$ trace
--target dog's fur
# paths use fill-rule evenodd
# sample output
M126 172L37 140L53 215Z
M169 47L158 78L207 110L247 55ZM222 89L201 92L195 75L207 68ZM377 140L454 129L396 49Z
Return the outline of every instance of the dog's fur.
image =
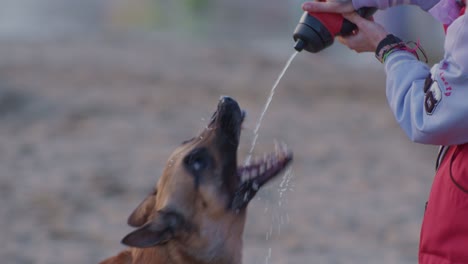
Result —
M103 264L159 263L170 264L186 263L201 264L240 264L242 257L242 238L246 216L246 207L260 186L283 170L292 159L292 154L285 150L277 151L276 155L271 155L260 163L237 169L237 150L244 113L233 99L223 96L209 125L200 135L184 143L173 152L154 191L135 209L128 219L128 224L137 228L121 241L130 248L100 263ZM249 174L250 179L242 181L241 175Z

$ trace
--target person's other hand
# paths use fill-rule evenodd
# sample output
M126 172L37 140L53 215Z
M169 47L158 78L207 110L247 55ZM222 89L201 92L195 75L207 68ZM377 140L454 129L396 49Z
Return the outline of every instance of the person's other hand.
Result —
M381 25L377 23L372 20L368 20L362 17L355 12L343 14L346 19L355 24L357 28L351 35L347 36L338 36L337 39L343 44L349 48L359 53L362 52L375 52L379 43L389 34L385 28Z
M354 8L352 4L352 1L342 2L328 2L330 1L324 2L310 1L302 4L302 8L304 11L311 12L315 12L336 13L346 13L353 12Z

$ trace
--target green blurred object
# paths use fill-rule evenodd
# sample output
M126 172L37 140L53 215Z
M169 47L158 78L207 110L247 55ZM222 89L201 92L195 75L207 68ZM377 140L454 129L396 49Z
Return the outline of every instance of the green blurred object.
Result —
M120 4L115 4L113 20L112 24L118 28L121 27L129 29L133 29L164 30L200 33L206 30L206 26L210 24L209 22L211 18L210 11L214 5L211 0L191 0L175 1L153 0L139 0L132 2L124 2Z
M187 7L187 9L196 14L203 13L208 9L211 3L211 1L209 0L184 0L184 2Z

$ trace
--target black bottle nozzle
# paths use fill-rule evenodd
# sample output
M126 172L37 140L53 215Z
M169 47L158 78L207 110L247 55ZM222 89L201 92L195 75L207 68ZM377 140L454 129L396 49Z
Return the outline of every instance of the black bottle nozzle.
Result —
M298 39L296 42L295 46L294 47L295 50L299 52L301 52L304 48L306 45L305 41L302 39Z

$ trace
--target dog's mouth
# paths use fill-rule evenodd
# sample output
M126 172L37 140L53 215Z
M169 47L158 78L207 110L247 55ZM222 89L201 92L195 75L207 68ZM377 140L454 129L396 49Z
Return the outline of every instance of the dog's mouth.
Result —
M266 183L281 173L293 160L293 154L284 144L280 147L277 143L275 146L275 152L267 155L260 159L253 159L257 160L251 164L238 167L237 172L237 176L241 178L240 184L235 193L231 205L231 209L238 211L245 208L255 195L260 188Z
M229 207L233 210L237 212L244 209L263 185L281 173L291 162L293 158L292 152L284 145L280 146L277 144L274 152L266 155L261 159L254 158L252 162L242 166L237 166L237 152L242 124L245 117L245 111L241 110L238 104L234 99L227 97L222 97L208 127L216 130L218 135L218 144L226 161L224 164L223 175L229 175L224 180L233 195Z

